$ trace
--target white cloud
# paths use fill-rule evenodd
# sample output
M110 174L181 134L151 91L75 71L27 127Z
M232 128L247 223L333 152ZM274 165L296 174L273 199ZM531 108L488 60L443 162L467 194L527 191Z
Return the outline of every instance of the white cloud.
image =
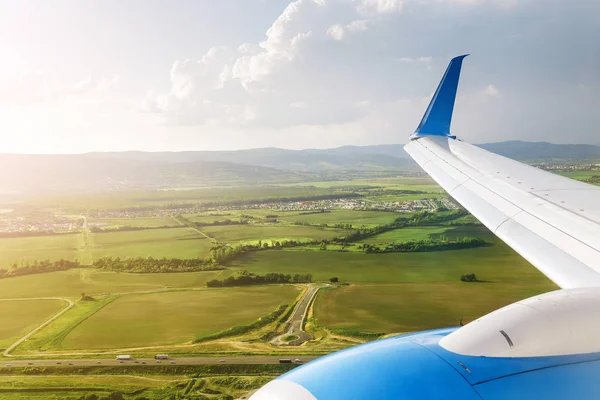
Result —
M404 4L404 0L358 0L358 10L364 13L369 13L373 12L381 14L391 13L398 12L402 11Z
M499 96L500 93L497 87L491 84L485 88L484 93L485 94L491 97L495 97Z
M305 108L307 106L306 103L302 102L293 102L289 104L289 107L294 108Z
M343 39L345 32L344 27L341 25L337 24L329 27L327 31L327 35L333 39L336 40L340 41Z
M365 31L368 29L368 25L369 21L367 20L356 20L346 25L346 29L350 32L360 32Z
M430 63L432 59L431 55L428 57L401 57L398 59L400 62L407 63Z

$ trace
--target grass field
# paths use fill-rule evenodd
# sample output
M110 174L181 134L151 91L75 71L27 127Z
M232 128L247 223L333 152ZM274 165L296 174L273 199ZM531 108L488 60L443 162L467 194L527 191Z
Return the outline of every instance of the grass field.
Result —
M95 225L105 228L125 226L138 227L150 227L173 226L179 225L173 218L167 217L148 218L142 217L135 218L116 218L88 219L88 225Z
M19 263L22 261L29 262L37 260L44 260L48 259L52 260L63 259L73 260L78 258L84 250L84 246L80 241L80 234L65 234L63 235L41 236L14 238L4 238L0 239L0 268L9 268L14 263Z
M92 255L94 259L105 256L119 257L123 258L132 257L146 257L151 256L157 258L187 258L206 257L212 245L211 241L202 235L189 228L181 228L157 229L134 231L95 233L91 235Z
M23 298L56 296L67 297L79 297L82 292L93 295L104 293L116 293L138 291L158 290L173 287L185 288L190 287L203 287L207 281L220 275L224 271L216 271L181 273L151 274L137 274L119 273L83 268L64 271L24 276L4 279L0 279L0 298Z
M346 231L337 229L326 229L308 226L288 226L266 225L231 225L227 226L217 226L203 227L202 231L211 237L221 242L227 243L246 242L255 242L259 240L266 241L291 239L305 241L314 240L329 239L346 234Z
M343 210L335 210L330 212L299 215L280 215L279 219L288 222L307 222L313 224L351 224L356 227L363 226L372 226L385 224L393 222L400 214L392 212L365 211Z
M268 272L293 273L312 273L315 280L327 280L333 276L338 276L340 280L352 283L384 283L453 281L459 279L461 275L473 272L482 280L490 280L489 276L511 283L536 283L544 277L519 255L497 239L483 227L460 227L452 230L462 235L471 234L491 242L492 246L464 250L440 252L368 254L357 252L286 250L251 253L233 263L232 267L244 268L254 273L263 274Z
M389 231L360 241L360 243L366 243L373 244L395 242L393 241L404 242L414 240L416 241L429 239L433 235L442 235L450 229L447 227L425 226L423 227L410 227Z
M66 306L66 302L59 300L24 300L20 301L0 301L0 319L2 322L0 325L0 348L4 349L22 336L36 327Z
M462 316L466 323L513 302L555 289L546 279L541 276L538 283L517 284L498 281L487 283L463 283L458 280L441 282L364 285L352 285L341 289L323 291L315 303L315 319L320 326L371 332L395 333L410 332L442 327L457 326Z
M497 240L493 246L458 251L413 253L367 254L356 252L314 251L274 251L252 254L237 265L257 274L271 272L290 273L312 273L315 280L327 280L335 275L342 281L351 283L350 287L321 293L315 303L315 315L318 326L348 328L372 332L399 332L458 324L461 315L466 319L476 317L513 302L533 295L556 289L555 285L508 247ZM467 284L460 282L460 275L475 273L479 279L487 282Z
M222 376L203 373L199 375L193 371L187 375L183 373L164 375L154 371L144 373L139 375L131 374L118 374L115 370L113 374L65 375L10 375L0 376L0 396L3 400L48 399L73 399L90 398L93 393L99 398L109 398L113 392L119 392L122 397L110 397L110 398L159 400L180 398L209 399L242 398L251 390L259 388L275 377L270 375L260 376L261 370L250 376Z
M85 349L117 348L137 346L161 345L188 342L200 336L229 328L233 326L246 324L272 311L280 304L290 304L298 294L298 289L292 286L265 286L261 287L216 289L197 291L175 292L123 296L112 302L77 326L63 341L62 348Z

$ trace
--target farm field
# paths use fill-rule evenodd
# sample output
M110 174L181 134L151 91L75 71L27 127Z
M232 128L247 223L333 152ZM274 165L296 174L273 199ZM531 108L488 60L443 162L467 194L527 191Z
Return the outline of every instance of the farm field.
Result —
M84 349L118 348L134 346L145 346L184 343L204 335L217 332L234 326L246 324L269 313L282 304L291 304L299 293L298 288L287 286L266 286L246 288L209 289L197 291L174 292L131 295L120 297L97 312L76 327L63 341L61 348Z
M88 268L82 268L63 271L0 279L0 298L16 298L49 297L55 296L62 297L79 297L82 292L91 295L97 295L103 293L117 293L139 291L160 290L175 287L181 288L198 287L203 287L208 280L214 279L226 271L216 271L177 273L151 274L133 274L104 271Z
M440 252L367 254L362 252L317 251L308 251L300 249L288 250L275 250L248 254L231 264L232 269L243 268L257 274L276 272L293 274L312 273L314 280L324 281L335 275L342 281L352 283L384 283L453 281L459 279L462 274L475 273L481 280L488 280L488 275L508 283L537 284L540 279L546 279L536 269L506 245L498 241L494 241L492 246L461 250Z
M30 262L37 260L56 260L60 259L75 260L81 255L84 247L79 234L64 234L62 235L40 236L9 238L0 238L0 268L9 268L15 263L19 264L21 261Z
M439 282L366 285L359 284L321 292L315 304L314 316L318 325L329 328L340 328L355 331L378 333L403 333L458 325L461 318L467 323L490 312L517 301L555 289L541 274L537 282L518 283L502 281L490 273L491 282L475 283L464 283L456 279L444 282Z
M298 222L305 222L313 224L350 224L355 227L366 226L373 226L385 224L393 222L401 214L393 212L367 211L341 210L335 210L330 212L306 214L292 215L281 214L279 218L280 220L293 223Z
M0 320L3 322L0 325L0 348L4 349L15 341L58 312L68 304L64 301L56 299L57 300L26 300L0 301Z
M430 226L408 227L392 230L360 241L357 243L367 243L371 244L397 242L417 241L438 238L455 239L465 237L475 237L483 239L490 243L506 247L501 241L486 228L480 224L475 226ZM457 220L463 220L462 217ZM467 219L463 221L469 222Z
M211 226L203 227L202 231L218 241L226 243L247 242L267 241L292 239L302 241L329 239L344 235L348 231L337 229L326 229L308 226L287 226L265 225L231 225L227 226Z
M151 227L174 226L179 225L174 218L166 217L156 217L152 218L138 217L134 217L130 218L110 218L88 219L88 225L94 225L106 228L126 226L137 227Z
M93 259L106 256L126 258L131 257L147 257L151 256L157 258L204 258L208 253L212 245L211 241L199 233L189 228L184 227L180 228L155 229L132 231L93 233L91 239L92 247L91 251Z
M408 227L385 232L360 241L360 243L377 244L377 243L400 242L426 240L435 234L442 235L450 229L448 227L428 226L422 227Z

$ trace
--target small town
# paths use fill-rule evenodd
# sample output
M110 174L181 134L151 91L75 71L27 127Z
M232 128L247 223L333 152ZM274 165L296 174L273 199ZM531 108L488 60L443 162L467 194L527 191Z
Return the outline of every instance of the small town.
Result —
M441 208L451 210L458 209L458 205L448 198L440 199L426 199L391 202L382 202L360 199L337 199L314 201L273 202L239 205L207 207L202 205L184 206L173 206L149 209L143 208L135 209L94 211L89 213L89 217L96 219L111 218L155 218L194 214L205 212L224 212L238 210L255 210L259 209L270 210L277 212L290 212L299 211L303 212L341 210L374 211L387 211L403 213L423 211L435 211ZM0 233L59 233L72 231L81 228L85 224L83 216L65 216L48 213L31 216L16 216L11 213L5 213L0 216Z

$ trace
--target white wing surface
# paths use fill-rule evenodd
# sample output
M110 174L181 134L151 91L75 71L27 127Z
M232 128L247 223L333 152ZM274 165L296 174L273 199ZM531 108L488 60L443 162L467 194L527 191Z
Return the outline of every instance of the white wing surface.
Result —
M412 158L457 201L494 233L559 286L565 288L600 286L600 188L550 173L489 152L456 139L448 131L438 132L434 129L424 132L418 130L404 148ZM420 125L439 126L449 126L460 69L461 57L452 61ZM444 91L450 85L450 93ZM436 114L436 108L444 111Z

